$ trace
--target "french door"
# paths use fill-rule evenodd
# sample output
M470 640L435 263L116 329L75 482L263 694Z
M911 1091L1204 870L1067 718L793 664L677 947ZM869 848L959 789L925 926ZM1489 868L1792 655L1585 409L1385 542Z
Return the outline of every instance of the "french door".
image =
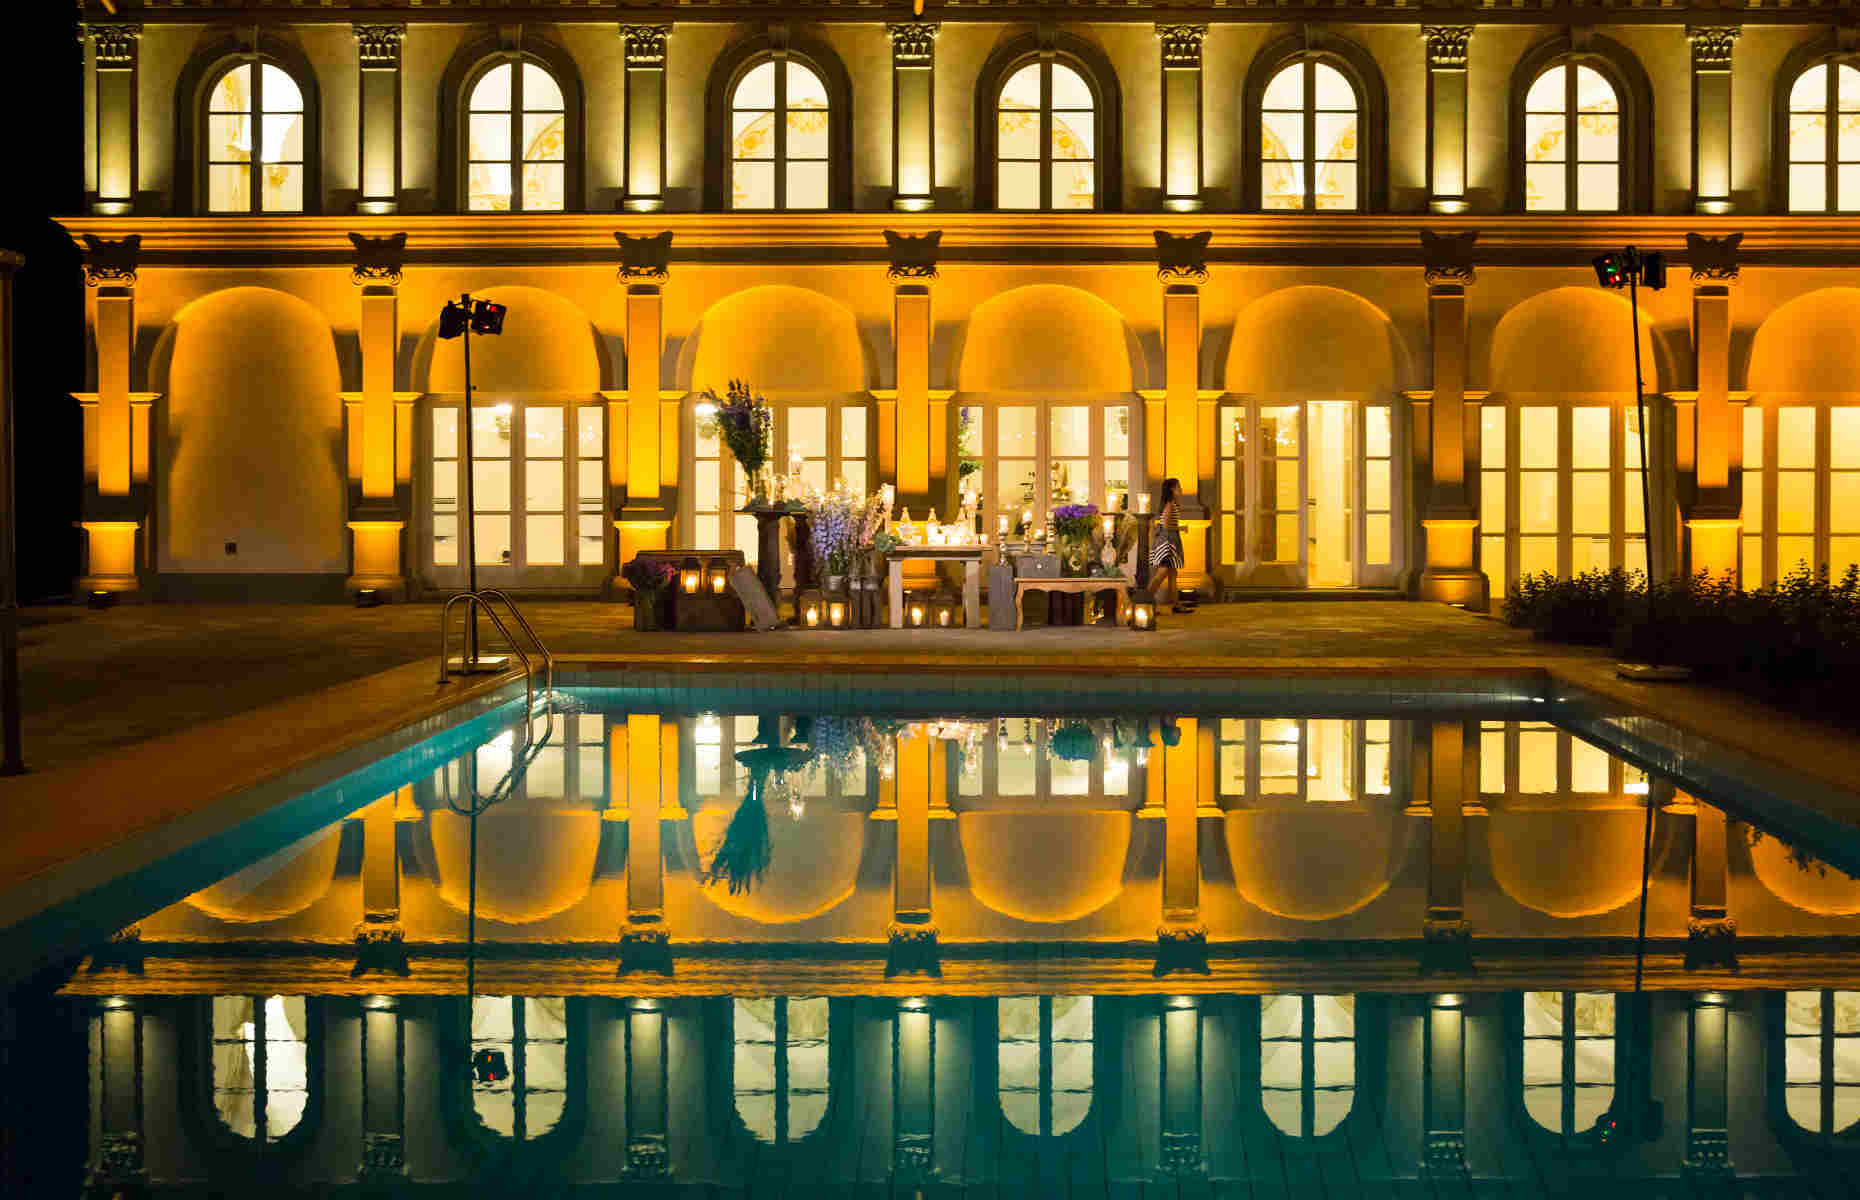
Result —
M605 406L597 400L582 402L559 398L531 401L513 397L500 400L481 397L472 404L472 471L475 547L478 581L483 586L541 589L595 587L608 573L605 471ZM423 510L424 568L437 587L465 586L463 405L456 399L434 399L422 428L428 501Z
M1216 556L1233 582L1242 586L1289 587L1384 587L1394 585L1394 425L1391 405L1348 400L1241 398L1220 405L1218 421Z
M1860 407L1826 403L1752 403L1743 410L1743 533L1741 582L1748 589L1779 581L1801 566L1826 567L1837 582L1848 567L1860 563Z
M985 528L992 536L1004 514L1013 528L1023 514L1031 512L1037 523L1056 506L1091 503L1103 510L1120 506L1130 491L1134 456L1140 451L1136 406L1120 398L1092 400L1013 398L981 406L982 419L978 446L972 420L959 427L958 452L964 462L980 461Z

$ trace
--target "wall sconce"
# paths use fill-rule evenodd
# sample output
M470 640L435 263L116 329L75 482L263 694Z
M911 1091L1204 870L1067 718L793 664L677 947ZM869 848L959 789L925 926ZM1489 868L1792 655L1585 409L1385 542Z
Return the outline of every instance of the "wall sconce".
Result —
M827 602L827 614L829 626L833 629L847 629L848 609L847 603L843 598L835 597Z
M1156 628L1156 614L1154 600L1147 591L1140 590L1132 593L1132 605L1131 628L1136 631L1153 632Z
M908 623L911 627L923 627L926 620L926 609L923 600L919 597L913 597L907 603Z
M700 562L696 557L686 557L683 562L681 568L681 589L685 594L694 595L698 593L701 587L702 569Z
M721 557L711 558L706 569L712 594L722 595L728 590L729 584L728 576L729 564L727 560Z
M944 593L938 595L933 604L932 609L934 623L937 628L953 628L959 625L957 618L958 606L957 600L952 594Z
M802 593L800 600L801 623L806 629L818 629L825 619L825 608L823 594L816 590L809 590Z

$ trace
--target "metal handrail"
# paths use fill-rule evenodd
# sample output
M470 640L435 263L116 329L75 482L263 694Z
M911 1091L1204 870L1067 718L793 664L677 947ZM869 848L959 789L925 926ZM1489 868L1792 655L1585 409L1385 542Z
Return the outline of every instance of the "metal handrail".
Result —
M438 683L443 686L449 683L447 656L450 613L453 607L461 602L466 604L468 621L474 605L489 616L509 646L518 656L523 666L526 690L525 727L526 742L528 737L528 720L534 709L533 669L528 655L512 636L496 610L490 607L479 592L462 592L448 599L442 611Z
M527 636L544 665L545 696L553 696L553 657L508 593L501 589L488 588L479 590L478 595L488 600L501 600L508 612Z

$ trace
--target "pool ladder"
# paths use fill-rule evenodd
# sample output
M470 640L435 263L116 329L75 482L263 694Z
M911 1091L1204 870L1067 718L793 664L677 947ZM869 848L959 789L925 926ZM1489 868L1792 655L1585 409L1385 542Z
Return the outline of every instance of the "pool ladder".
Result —
M480 611L490 618L509 647L518 657L523 667L526 692L525 721L524 726L526 742L529 734L529 717L533 716L535 699L534 679L536 666L495 606L500 604L524 635L540 663L551 723L553 719L553 658L530 624L507 593L500 589L482 589L455 595L448 599L442 611L438 683L442 686L450 682L448 650L450 642L450 617L454 606L464 603L467 623L475 611ZM460 673L470 672L472 664L466 660L472 649L470 632L462 628L464 651L460 657Z

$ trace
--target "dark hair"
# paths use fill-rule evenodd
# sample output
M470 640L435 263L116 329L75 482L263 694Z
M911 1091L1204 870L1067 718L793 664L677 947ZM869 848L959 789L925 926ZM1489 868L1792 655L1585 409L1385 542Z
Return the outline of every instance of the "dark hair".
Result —
M1156 508L1159 513L1169 503L1172 496L1179 497L1182 492L1180 481L1175 477L1169 477L1163 481L1159 488Z

